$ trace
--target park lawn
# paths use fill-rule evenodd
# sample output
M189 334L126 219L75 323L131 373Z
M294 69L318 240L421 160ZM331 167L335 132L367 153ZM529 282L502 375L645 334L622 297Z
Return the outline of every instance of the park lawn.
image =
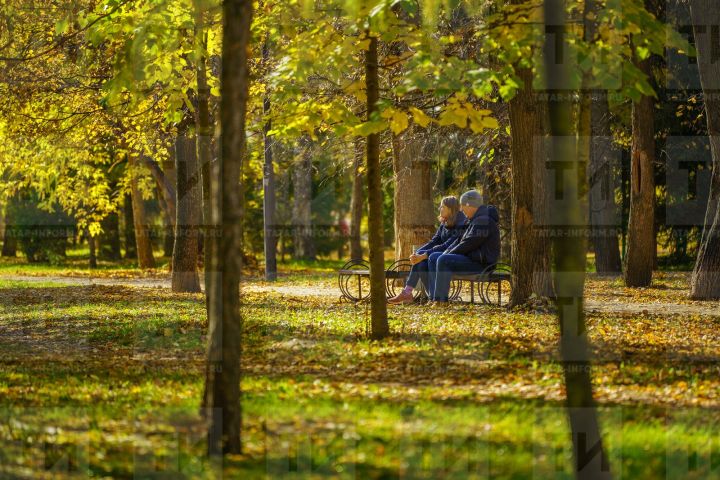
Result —
M570 451L564 410L562 376L557 354L557 328L552 314L474 306L454 306L444 312L413 306L390 308L391 338L381 344L366 340L367 307L340 303L331 298L284 295L274 292L252 292L244 294L245 339L243 393L246 452L218 466L203 459L204 425L198 412L202 391L206 319L201 295L171 293L165 289L116 286L74 286L0 281L0 347L4 353L0 377L0 477L69 478L91 472L93 476L217 478L223 467L226 478L324 477L393 478L570 478ZM720 334L718 317L648 314L591 313L588 320L595 361L595 388L613 469L628 478L710 478L720 471L718 349ZM621 287L609 280L591 279L588 289L600 298ZM678 276L657 281L660 297L682 283ZM653 289L642 299L658 298Z

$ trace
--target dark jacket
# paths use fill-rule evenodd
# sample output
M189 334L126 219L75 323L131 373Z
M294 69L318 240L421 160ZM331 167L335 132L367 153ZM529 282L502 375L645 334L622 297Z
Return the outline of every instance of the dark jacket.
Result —
M484 205L480 207L469 221L462 237L456 242L449 247L447 253L465 255L475 262L486 264L496 264L500 255L500 235L498 223L499 217L496 207Z
M450 245L462 236L464 232L467 220L464 214L459 210L456 215L454 225L451 227L447 227L443 221L430 241L418 249L418 253L425 253L444 252L447 248Z

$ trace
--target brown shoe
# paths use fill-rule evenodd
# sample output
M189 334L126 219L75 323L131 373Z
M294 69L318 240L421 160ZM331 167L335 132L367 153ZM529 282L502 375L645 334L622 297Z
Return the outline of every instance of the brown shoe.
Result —
M403 290L400 294L387 300L389 304L406 304L414 302L414 298L412 293Z

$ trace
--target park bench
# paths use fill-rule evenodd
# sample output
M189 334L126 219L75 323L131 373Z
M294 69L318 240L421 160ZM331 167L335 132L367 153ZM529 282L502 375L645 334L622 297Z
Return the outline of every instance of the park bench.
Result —
M503 305L507 303L511 289L511 275L509 266L500 263L488 267L483 273L475 274L457 274L453 275L449 297L450 301L462 301L461 295L464 283L469 284L470 298L470 303L476 304L476 295L481 304L488 304ZM341 300L355 302L365 301L369 296L370 292L369 279L370 271L368 262L364 260L350 260L338 272L338 284L341 294ZM409 260L403 259L392 264L385 272L386 284L386 294L388 298L396 296L404 286L404 281L410 272L411 264ZM413 293L416 302L420 303L427 300L427 294L424 288L416 288Z

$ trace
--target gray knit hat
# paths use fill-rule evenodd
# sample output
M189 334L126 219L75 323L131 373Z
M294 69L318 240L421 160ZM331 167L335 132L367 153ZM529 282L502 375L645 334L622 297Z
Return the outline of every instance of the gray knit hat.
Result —
M460 199L460 204L464 206L468 206L477 208L481 206L484 202L482 194L476 190L470 190L464 193L463 193Z

